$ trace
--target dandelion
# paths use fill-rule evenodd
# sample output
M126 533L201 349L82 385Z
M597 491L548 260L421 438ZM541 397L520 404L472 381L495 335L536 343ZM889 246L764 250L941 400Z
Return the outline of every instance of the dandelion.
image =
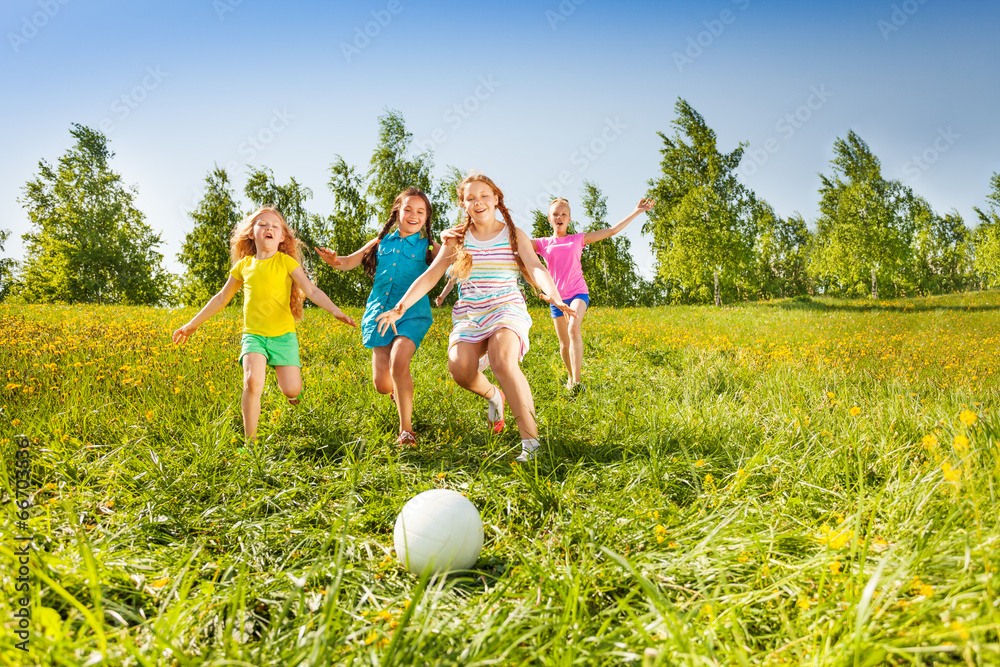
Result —
M699 459L695 462L694 466L699 468L702 467L706 464L704 460L705 459Z
M861 412L861 408L857 406L852 406L854 407L850 408L849 413L852 417L857 417Z
M800 596L797 602L797 607L804 610L810 608L810 602L807 598Z
M978 421L978 417L975 413L970 410L966 409L967 410L962 410L959 416L960 421L966 426L970 427Z
M929 597L933 596L934 591L933 586L927 584L921 584L918 589L919 595L929 598Z
M943 472L944 479L950 483L957 484L959 480L959 469L952 466L948 461L945 461L940 465Z
M928 451L931 451L937 446L938 442L937 438L932 434L927 434L922 438L921 443Z
M834 574L839 574L842 569L842 565L839 561L835 560L829 564L830 571Z
M661 524L657 524L654 528L654 532L658 543L662 543L666 538L667 528Z
M969 438L963 435L956 435L954 439L953 445L956 450L960 452L964 452L969 446Z
M969 639L970 635L969 631L961 622L956 620L950 624L950 628L953 632L957 633L959 637L963 640Z

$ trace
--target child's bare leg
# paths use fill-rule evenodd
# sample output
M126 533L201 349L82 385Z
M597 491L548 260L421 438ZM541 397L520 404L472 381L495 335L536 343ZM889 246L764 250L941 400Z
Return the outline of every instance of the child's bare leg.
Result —
M274 368L279 388L286 397L291 405L295 405L299 402L298 398L302 390L301 371L299 366L275 366Z
M571 358L570 338L569 329L567 321L568 319L565 315L552 319L559 343L559 351L565 367L569 375L567 382L567 388L571 386L573 382L573 368Z
M485 341L477 343L460 342L450 347L448 355L449 359L448 364L449 372L458 385L480 396L487 398L492 397L494 387L479 369L479 359L487 350L487 343Z
M412 340L404 336L396 336L390 346L390 372L400 423L400 431L412 431L412 412L414 391L410 365L416 346Z
M373 384L377 392L381 394L389 394L393 389L392 377L390 371L390 361L391 345L384 345L373 349L372 360L372 370Z
M488 348L493 372L505 394L506 400L516 421L519 432L522 439L537 439L537 427L532 392L519 364L520 339L514 331L509 329L501 329L490 337Z
M267 365L265 355L258 353L248 353L241 358L244 371L243 380L243 390L241 400L241 405L244 429L246 438L251 441L255 440L261 406L261 397L265 382L265 376Z
M577 317L569 318L565 317L557 319L569 319L567 323L569 342L570 377L573 384L581 382L582 372L583 348L582 331L582 323L588 308L587 304L583 300L577 299L571 303L577 313Z

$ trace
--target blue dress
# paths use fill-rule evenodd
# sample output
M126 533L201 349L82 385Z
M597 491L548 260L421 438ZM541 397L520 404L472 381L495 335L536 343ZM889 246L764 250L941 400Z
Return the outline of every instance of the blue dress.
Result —
M377 264L373 287L368 299L361 326L363 343L368 349L389 345L396 335L408 337L418 349L420 344L433 322L429 298L425 295L409 308L401 319L396 322L397 335L389 328L385 335L379 336L376 319L381 313L394 307L399 301L413 282L427 269L426 256L429 240L415 233L403 239L395 230L380 241L377 247Z

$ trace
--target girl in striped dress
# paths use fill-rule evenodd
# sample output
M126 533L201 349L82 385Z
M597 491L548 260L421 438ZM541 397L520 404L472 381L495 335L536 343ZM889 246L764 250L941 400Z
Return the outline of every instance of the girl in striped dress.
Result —
M440 253L424 274L414 282L393 309L383 312L378 318L380 332L392 328L408 309L432 288L453 263L452 276L460 287L459 298L453 310L453 328L449 340L449 371L459 385L487 400L487 418L496 434L505 427L504 404L509 403L521 437L521 452L517 460L523 462L533 459L539 449L532 393L519 365L529 347L528 332L532 322L516 280L519 274L543 294L542 299L572 317L576 312L561 300L553 280L534 252L530 237L515 227L500 190L486 175L472 173L457 186L459 202L466 214L464 224L445 239L445 251ZM499 387L493 386L479 368L479 359L487 353ZM498 209L503 219L496 219Z

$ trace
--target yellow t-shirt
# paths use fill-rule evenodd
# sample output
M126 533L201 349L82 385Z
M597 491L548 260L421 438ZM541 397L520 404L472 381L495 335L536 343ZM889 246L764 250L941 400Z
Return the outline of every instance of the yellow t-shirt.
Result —
M244 323L243 332L271 337L279 336L295 331L294 319L290 309L290 298L292 282L291 273L300 265L293 259L280 251L267 260L258 260L252 256L245 257L235 264L230 271L230 275L243 283L244 297Z

